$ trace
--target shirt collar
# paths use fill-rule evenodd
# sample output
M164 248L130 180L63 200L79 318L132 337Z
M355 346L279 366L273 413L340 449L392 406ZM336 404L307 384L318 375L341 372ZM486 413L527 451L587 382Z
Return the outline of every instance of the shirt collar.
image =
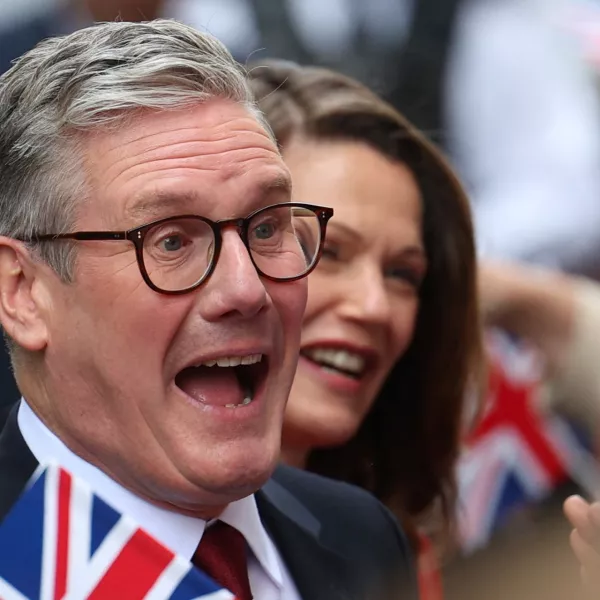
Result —
M274 584L283 590L283 576L280 561L273 542L268 535L262 523L254 494L241 500L229 504L218 519L238 530L243 535L254 555Z
M174 552L190 561L203 535L206 525L204 520L174 512L154 505L132 493L96 467L85 461L70 450L38 417L23 398L18 409L18 424L25 442L41 466L53 460L73 475L86 481L100 498L119 511L131 517L146 531ZM261 521L254 495L230 503L219 518L242 533L254 555L271 580L279 587L283 587L283 577L275 548Z

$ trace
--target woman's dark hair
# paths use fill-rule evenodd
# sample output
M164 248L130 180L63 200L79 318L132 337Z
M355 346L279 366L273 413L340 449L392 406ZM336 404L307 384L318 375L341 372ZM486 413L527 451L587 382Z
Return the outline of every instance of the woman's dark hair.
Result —
M455 507L456 487L454 472L467 422L465 413L470 391L478 393L482 376L483 363L476 283L476 260L469 204L461 185L439 152L391 106L354 80L326 69L299 66L285 61L270 61L250 68L249 75L254 92L280 146L284 148L293 139L359 141L408 166L418 181L424 206L423 237L428 260L428 270L420 292L420 305L413 342L392 370L374 405L353 439L341 447L317 449L309 455L307 469L324 475L353 483L370 491L395 512L414 542L418 525L440 509L445 533L449 532Z

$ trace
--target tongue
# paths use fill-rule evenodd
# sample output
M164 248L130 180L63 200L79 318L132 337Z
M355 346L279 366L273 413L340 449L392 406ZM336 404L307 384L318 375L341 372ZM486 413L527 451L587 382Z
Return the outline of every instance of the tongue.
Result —
M241 404L244 399L244 392L233 367L192 367L184 370L177 376L176 383L184 392L194 399L205 404L216 406L224 406L230 404Z

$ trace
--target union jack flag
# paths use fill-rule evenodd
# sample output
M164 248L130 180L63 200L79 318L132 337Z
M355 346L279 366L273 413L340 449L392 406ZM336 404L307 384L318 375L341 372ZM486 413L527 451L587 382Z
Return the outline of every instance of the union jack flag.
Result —
M593 457L569 422L557 415L548 414L541 410L538 399L541 392L541 369L534 353L501 335L490 335L488 342L490 357L490 373L488 402L482 420L469 439L457 471L459 495L458 531L463 551L469 553L486 545L494 532L515 510L541 501L548 497L559 484L570 478L591 495L595 495L600 483L598 468Z
M175 554L141 529L131 518L118 512L97 496L87 484L56 465L48 465L35 479L0 525L0 600L235 600L234 596L195 567L190 562Z

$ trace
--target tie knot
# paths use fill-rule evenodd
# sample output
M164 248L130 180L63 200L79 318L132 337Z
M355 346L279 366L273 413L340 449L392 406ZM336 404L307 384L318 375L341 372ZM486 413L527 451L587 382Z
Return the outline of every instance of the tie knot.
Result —
M248 575L246 542L244 536L234 528L222 521L218 521L207 527L199 545L192 559L192 563L198 567L220 584L234 594L238 600L252 600Z

